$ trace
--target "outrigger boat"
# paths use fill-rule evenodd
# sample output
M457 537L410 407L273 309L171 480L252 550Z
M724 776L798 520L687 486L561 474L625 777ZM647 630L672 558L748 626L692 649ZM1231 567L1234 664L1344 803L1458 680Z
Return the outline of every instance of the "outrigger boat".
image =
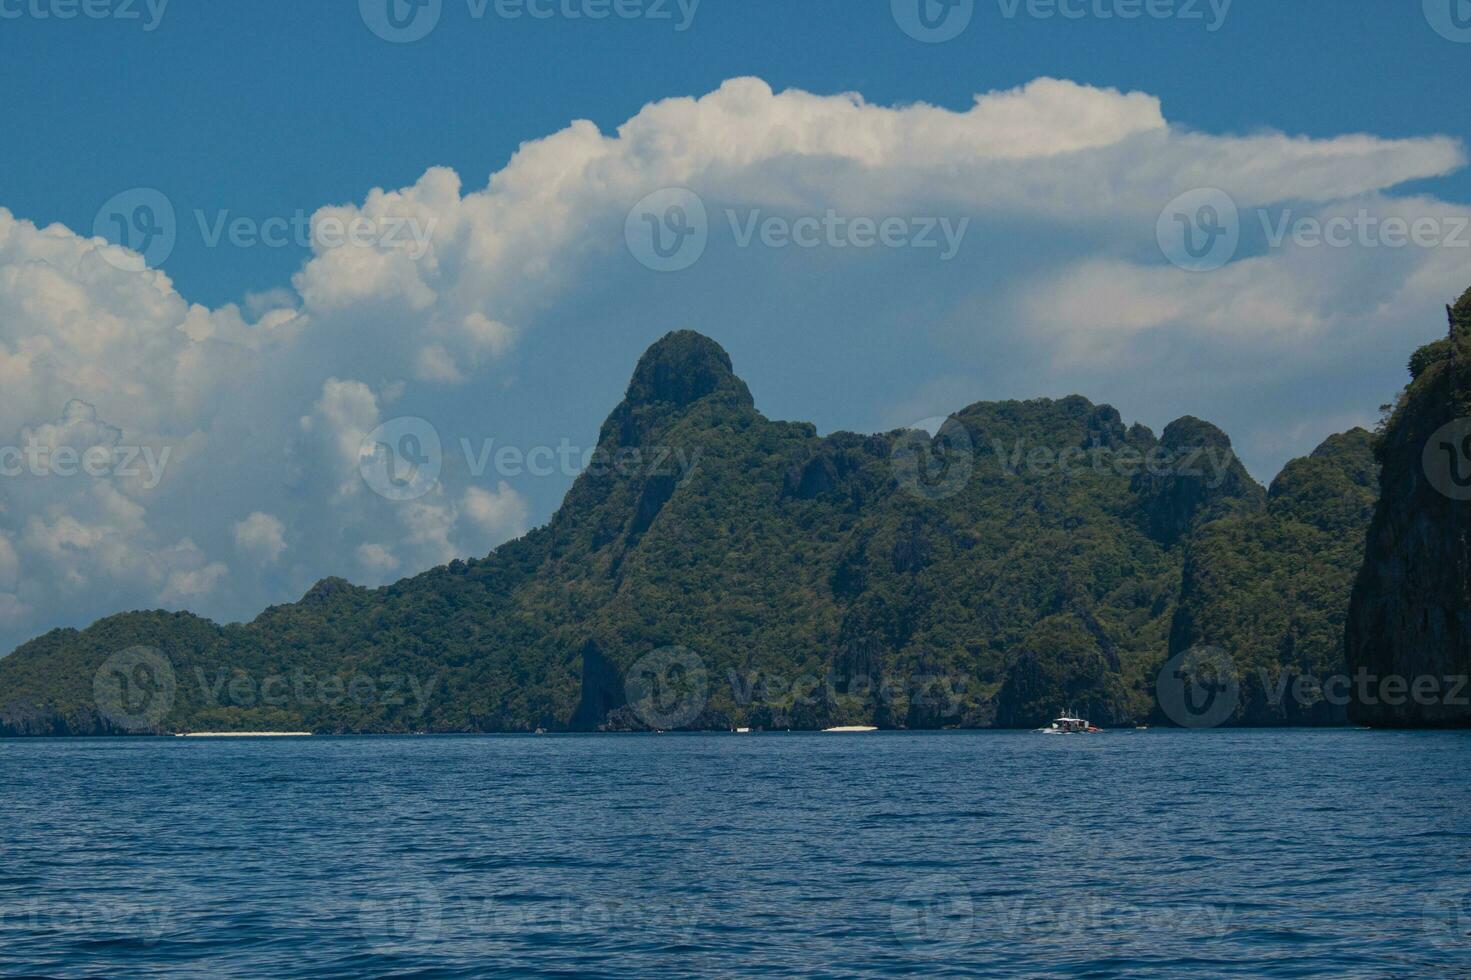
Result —
M1052 735L1077 734L1090 734L1101 733L1101 729L1090 724L1087 720L1069 715L1064 715L1054 720L1050 726L1035 730L1041 733Z

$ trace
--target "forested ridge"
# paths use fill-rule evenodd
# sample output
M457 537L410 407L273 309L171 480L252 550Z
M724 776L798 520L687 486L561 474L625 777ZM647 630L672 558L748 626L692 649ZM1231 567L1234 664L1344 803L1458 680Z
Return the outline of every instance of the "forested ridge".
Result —
M1081 397L975 404L956 413L938 433L818 434L812 425L765 419L717 343L688 331L670 334L647 351L599 437L599 464L580 475L550 523L480 559L454 562L384 588L367 589L333 578L247 624L219 625L186 613L140 612L111 616L84 630L53 630L0 661L0 731L11 734L96 734L123 730L510 731L658 728L629 704L631 671L652 654L697 665L698 712L671 727L1031 727L1069 706L1108 726L1160 720L1154 678L1170 655L1204 643L1230 652L1245 676L1260 668L1292 674L1341 670L1344 620L1378 486L1372 436L1361 429L1329 438L1313 455L1290 463L1267 490L1250 478L1219 428L1188 416L1155 433ZM165 661L173 682L163 714L124 726L98 706L99 671L121 652L142 648ZM1341 723L1342 711L1271 705L1248 682L1234 724Z

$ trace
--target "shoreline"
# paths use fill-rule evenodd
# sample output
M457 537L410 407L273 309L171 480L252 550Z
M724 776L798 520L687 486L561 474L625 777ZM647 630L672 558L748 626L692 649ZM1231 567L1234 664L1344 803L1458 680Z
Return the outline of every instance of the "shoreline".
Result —
M174 733L173 737L184 738L286 738L313 737L313 732L191 732L189 733Z
M698 737L749 735L784 736L808 736L844 734L823 729L734 731L721 729L652 732L570 731L536 733L519 731L373 732L216 732L62 735L0 735L0 742L102 740L122 742L139 739L201 738L205 739L278 738L354 739L447 738L485 738L604 737L673 736ZM1104 734L1139 735L1163 732L1185 735L1201 735L1211 732L1298 733L1357 731L1408 734L1419 732L1466 732L1465 727L1413 728L1392 728L1349 724L1338 726L1224 726L1214 729L1186 729L1158 726L1141 729L1129 728L1103 729ZM879 728L855 733L877 735L938 736L1035 734L1038 730L1027 728L887 729Z

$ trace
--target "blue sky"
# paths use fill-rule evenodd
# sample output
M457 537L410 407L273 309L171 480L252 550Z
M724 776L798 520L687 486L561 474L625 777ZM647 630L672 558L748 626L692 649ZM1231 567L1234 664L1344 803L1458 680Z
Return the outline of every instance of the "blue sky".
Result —
M472 0L443 0L436 27L417 43L390 43L369 28L387 2L87 0L97 17L58 18L74 0L0 0L0 384L0 445L106 446L171 452L166 474L58 480L53 472L0 480L0 648L52 625L78 625L115 609L159 605L242 619L332 573L377 585L459 555L476 555L550 516L573 476L473 461L488 448L590 447L642 349L671 328L700 328L725 345L768 416L815 421L821 431L887 429L941 416L979 399L1085 394L1157 429L1187 412L1220 423L1259 480L1338 429L1371 422L1400 385L1407 353L1438 330L1438 307L1471 282L1471 251L1456 244L1471 192L1463 142L1470 130L1471 2L1148 0L1163 16L1111 17L1145 0L1068 0L1077 17L1040 16L1056 4L976 0L968 25L953 40L924 44L900 28L911 0L701 0L683 31L690 1L618 0L668 17L570 19L600 0L555 0L551 18L475 16ZM964 230L953 262L928 249L742 246L740 227L832 213L919 228L932 218ZM395 502L363 488L358 445L398 417L426 418L445 447L441 478L422 496ZM235 218L253 228L317 216L425 221L429 254L209 239ZM709 246L692 266L670 274L641 266L623 233L640 197L690 187L707 213ZM1240 246L1206 272L1176 269L1159 231L1178 200L1217 187L1240 209ZM118 194L136 216L138 188L156 190L175 212L172 250L155 265L87 240ZM1434 225L1427 244L1386 248L1378 237L1330 249L1272 227L1365 215Z
M136 21L0 21L0 126L10 137L0 157L0 195L17 216L87 229L99 204L126 187L153 186L189 204L260 216L361 198L370 188L408 185L433 164L453 167L473 186L502 165L518 145L584 117L609 130L657 98L707 93L732 76L757 75L779 90L792 86L819 93L855 91L880 104L919 102L963 109L977 92L1011 88L1042 75L1159 95L1170 120L1211 133L1243 133L1265 128L1315 137L1365 131L1384 137L1471 133L1471 101L1465 97L1471 46L1449 43L1431 30L1416 1L1348 0L1234 0L1220 29L1209 33L1210 7L1200 0L1205 21L1006 19L1000 0L981 0L968 31L949 43L921 44L897 30L888 3L863 0L702 0L691 28L680 33L667 21L472 20L464 0L450 0L437 29L418 44L390 45L368 32L352 0L222 3L170 0L158 28L147 34ZM207 249L195 239L178 248L167 268L186 296L215 305L285 282L304 258L304 249ZM1471 172L1426 184L1446 200L1471 201Z

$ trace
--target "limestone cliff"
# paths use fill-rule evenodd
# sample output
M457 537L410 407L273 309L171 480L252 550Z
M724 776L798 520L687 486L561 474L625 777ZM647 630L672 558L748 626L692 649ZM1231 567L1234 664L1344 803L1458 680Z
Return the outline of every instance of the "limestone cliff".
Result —
M1353 591L1346 633L1346 659L1354 678L1349 715L1356 722L1378 726L1425 727L1471 727L1471 706L1459 679L1471 672L1471 419L1471 293L1470 289L1450 311L1449 336L1418 350L1409 363L1412 379L1393 410L1375 447L1382 468L1380 499L1368 535L1365 558Z

